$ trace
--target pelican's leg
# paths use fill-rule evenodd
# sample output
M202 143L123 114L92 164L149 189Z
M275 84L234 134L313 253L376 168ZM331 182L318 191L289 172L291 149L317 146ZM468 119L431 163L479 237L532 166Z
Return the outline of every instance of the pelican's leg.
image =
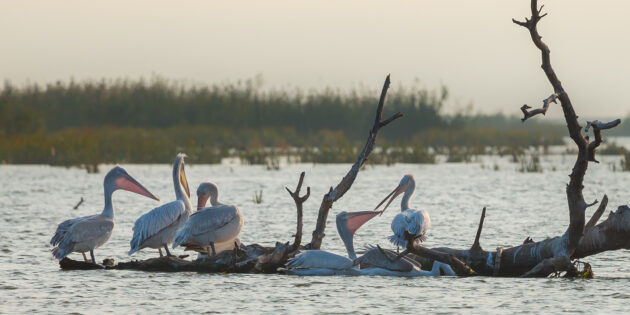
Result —
M169 250L167 245L164 245L164 247L166 251L167 257L171 257L172 256Z
M161 248L158 248L160 256L161 257L163 257L163 254Z
M85 252L82 252L82 255L84 259L84 262L88 262L88 260L85 254Z
M216 254L214 243L215 242L210 242L210 244L212 252L212 256L215 256Z
M94 264L96 264L96 262L93 250L90 250L90 253L93 265Z

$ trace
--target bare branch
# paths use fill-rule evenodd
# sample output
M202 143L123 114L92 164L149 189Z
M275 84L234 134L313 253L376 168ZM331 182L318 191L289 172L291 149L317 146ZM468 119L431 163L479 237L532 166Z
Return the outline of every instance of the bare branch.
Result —
M540 108L529 111L527 110L531 108L531 107L526 104L524 105L520 108L524 115L524 117L520 120L523 122L529 118L539 114L545 115L549 107L550 103L556 103L556 101L558 97L558 93L555 93L543 100L543 106Z
M294 241L289 250L289 253L298 249L301 243L303 226L303 203L309 198L310 194L310 187L307 187L307 191L306 195L302 196L299 195L303 182L305 176L305 172L302 172L297 185L295 191L291 191L286 186L285 188L291 196L296 204L297 214L297 226Z
M403 116L401 113L396 113L391 117L383 121L381 117L386 96L390 83L390 75L386 76L377 108L374 122L365 145L361 152L358 156L356 161L348 172L334 189L332 188L324 197L320 206L315 230L313 231L311 243L306 246L310 249L320 249L322 241L325 235L324 233L328 214L334 202L343 196L350 188L356 178L361 167L366 161L374 146L376 138L380 129L395 120Z
M597 147L601 144L602 140L601 130L614 128L621 123L621 119L617 119L607 123L603 123L597 120L593 121L588 121L584 132L588 132L589 128L592 127L595 138L595 141L589 143L587 149L587 160L598 163L600 162L595 159L595 152Z
M606 196L605 194L598 208L594 213L591 218L585 225L584 229L584 233L597 224L597 223L603 214L607 206L608 200L607 194Z
M486 207L484 207L482 211L482 212L479 223L478 228L474 242L471 248L471 249L475 250L473 249L481 250L481 247L479 241L485 218L486 212Z

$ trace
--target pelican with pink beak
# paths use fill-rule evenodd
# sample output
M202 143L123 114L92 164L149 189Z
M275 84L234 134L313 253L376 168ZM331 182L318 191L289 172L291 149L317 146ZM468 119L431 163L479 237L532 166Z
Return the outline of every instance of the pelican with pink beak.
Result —
M435 261L431 271L422 270L420 264L413 260L404 257L396 260L391 260L396 254L378 247L371 247L361 256L357 258L353 243L353 237L356 231L365 223L374 217L382 213L382 211L371 211L349 212L343 211L337 215L337 226L338 232L344 243L348 254L348 258L322 250L310 250L302 252L287 262L285 271L289 274L307 276L354 275L395 276L411 277L426 276L456 275L448 265Z
M96 215L86 216L67 220L59 224L55 233L50 242L51 245L56 246L52 251L53 256L58 259L61 259L73 252L78 252L82 253L84 260L88 262L84 252L90 252L92 263L96 263L94 254L94 250L107 242L111 235L114 227L114 210L112 200L113 192L119 189L130 191L158 201L160 200L150 192L132 177L120 166L115 166L106 174L103 185L104 185L105 206L101 213Z

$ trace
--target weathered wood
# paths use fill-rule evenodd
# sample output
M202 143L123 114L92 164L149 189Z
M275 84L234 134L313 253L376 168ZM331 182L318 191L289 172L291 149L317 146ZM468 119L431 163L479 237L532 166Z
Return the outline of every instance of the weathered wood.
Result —
M319 209L316 227L312 234L312 239L310 243L305 247L309 249L320 249L322 241L325 236L325 232L328 214L334 202L341 198L350 188L357 176L361 167L365 162L373 149L376 138L380 129L398 118L402 117L402 113L397 113L385 120L382 120L382 112L386 96L390 83L390 76L388 75L385 80L377 108L374 122L365 145L361 152L358 156L356 161L348 172L334 189L331 187L328 193L324 195Z
M289 250L294 251L299 248L301 244L303 225L303 203L309 198L310 194L310 188L311 187L307 186L307 191L306 195L302 196L299 195L303 182L305 176L305 172L302 172L297 185L295 191L290 191L286 186L285 188L290 195L293 199L296 205L297 215L297 222L296 233L294 236L294 241Z

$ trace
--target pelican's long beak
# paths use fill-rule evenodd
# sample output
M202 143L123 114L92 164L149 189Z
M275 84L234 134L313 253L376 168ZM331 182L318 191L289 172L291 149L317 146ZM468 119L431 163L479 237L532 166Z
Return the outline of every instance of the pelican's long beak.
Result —
M180 182L183 186L185 190L188 197L190 198L190 192L189 187L185 173L184 165L182 165L182 168L180 174Z
M391 203L397 196L403 192L403 187L399 185L399 186L390 193L376 206L374 210L378 209L383 203L389 199L388 203L385 206L380 212L382 214L388 207Z
M357 230L364 224L376 216L381 214L383 211L359 211L357 212L351 212L347 213L347 217L346 228L350 231L353 236Z
M152 199L159 201L159 199L155 196L142 185L132 177L126 174L116 179L115 183L118 188L122 189L139 194Z
M207 194L203 195L198 195L198 201L197 210L200 210L204 208L208 199L210 194Z

